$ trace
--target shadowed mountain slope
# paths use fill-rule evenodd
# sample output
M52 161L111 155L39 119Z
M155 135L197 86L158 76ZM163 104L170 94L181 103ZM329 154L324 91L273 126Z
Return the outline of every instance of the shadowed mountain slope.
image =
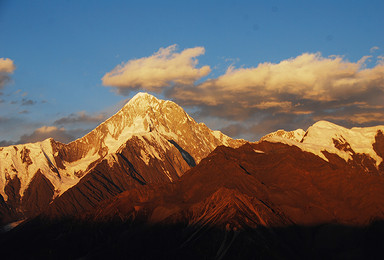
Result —
M381 174L367 173L354 165L329 154L329 162L311 153L305 152L294 146L263 141L259 143L244 145L236 149L222 146L218 148L198 165L186 173L180 181L166 185L144 187L124 192L102 206L95 215L100 219L114 218L119 215L122 219L131 219L141 215L148 222L156 222L176 223L180 221L186 221L191 224L220 226L229 224L234 227L279 226L289 224L309 225L323 223L337 223L349 225L364 225L375 219L382 219L384 215L384 180Z

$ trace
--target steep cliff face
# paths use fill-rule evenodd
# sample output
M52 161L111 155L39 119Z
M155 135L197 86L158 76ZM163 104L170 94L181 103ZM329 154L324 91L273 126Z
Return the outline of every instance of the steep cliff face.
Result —
M20 213L29 216L37 214L58 197L62 204L69 197L79 194L92 197L93 192L91 188L95 186L103 195L93 199L80 199L76 197L77 203L72 202L76 206L71 212L93 206L97 201L114 195L129 188L148 183L159 182L171 182L177 180L185 171L199 162L219 145L228 145L236 147L244 143L244 140L234 140L217 131L213 131L203 124L196 123L183 109L173 102L160 100L146 93L139 93L134 97L117 113L97 127L87 135L68 144L63 144L50 139L41 142L0 148L0 193L4 198L6 203ZM137 178L128 174L132 169L145 179ZM119 175L120 177L109 179L109 176ZM70 189L69 195L62 196ZM121 177L127 181L120 182ZM76 194L71 194L76 190Z

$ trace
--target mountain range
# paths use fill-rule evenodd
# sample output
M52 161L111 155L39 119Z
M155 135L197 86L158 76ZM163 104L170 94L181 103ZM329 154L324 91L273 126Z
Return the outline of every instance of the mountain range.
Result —
M348 129L326 121L319 121L305 130L286 131L281 130L268 134L256 142L232 139L219 131L213 131L202 123L197 123L175 102L160 100L146 93L138 93L121 110L83 137L65 145L50 138L39 143L23 144L0 148L0 221L4 225L0 243L10 258L33 256L38 259L50 252L49 258L104 258L109 257L160 258L257 258L356 258L374 257L384 243L383 237L384 201L384 126ZM25 251L9 250L21 246Z

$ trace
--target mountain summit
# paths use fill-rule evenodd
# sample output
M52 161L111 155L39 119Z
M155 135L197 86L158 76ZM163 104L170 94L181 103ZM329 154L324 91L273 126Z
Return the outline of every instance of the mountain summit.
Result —
M245 142L241 140L234 140L218 131L212 131L202 123L198 124L179 106L173 102L161 100L147 93L138 93L119 111L86 135L68 144L63 144L52 139L36 143L18 145L0 148L0 199L3 198L13 215L24 216L34 215L44 210L48 204L57 199L62 201L63 193L77 191L83 194L88 194L77 187L85 184L104 187L102 196L97 197L88 205L80 205L81 209L86 208L99 200L109 197L130 187L147 183L176 181L187 170L198 163L214 149L220 145L237 147ZM112 175L119 171L124 180ZM132 173L125 173L127 168L132 169ZM95 190L87 192L94 194ZM98 185L92 184L97 181Z

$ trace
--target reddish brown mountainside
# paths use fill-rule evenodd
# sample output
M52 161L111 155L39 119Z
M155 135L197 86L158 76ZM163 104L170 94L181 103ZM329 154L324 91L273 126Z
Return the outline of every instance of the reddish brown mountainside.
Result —
M226 225L241 228L260 225L267 226L278 226L290 224L305 225L309 224L330 223L357 225L369 224L373 219L384 219L384 180L381 176L360 171L360 168L348 163L334 155L328 154L330 163L311 153L304 152L296 147L276 143L262 142L255 144L248 144L236 149L221 146L199 164L184 175L179 182L167 185L145 187L125 192L103 205L95 215L97 219L111 219L117 216L123 219L131 219L139 216L149 222L177 223L181 221L193 224L217 226Z
M197 259L377 259L384 245L384 222L378 222L384 218L384 182L382 169L364 167L363 161L346 160L333 153L323 151L325 159L292 145L263 141L255 144L248 143L236 149L220 146L198 164L172 183L162 183L138 164L132 165L134 155L127 146L101 162L73 188L54 201L45 212L51 219L40 216L21 225L0 237L0 249L5 257L13 258L44 257L48 254L54 258L71 258ZM379 152L383 144L379 131L372 146ZM111 183L118 183L129 190L120 193L121 189ZM177 171L167 167L172 178L177 175ZM151 179L146 186L140 183ZM106 198L100 205L96 202ZM354 156L365 156L355 152Z

